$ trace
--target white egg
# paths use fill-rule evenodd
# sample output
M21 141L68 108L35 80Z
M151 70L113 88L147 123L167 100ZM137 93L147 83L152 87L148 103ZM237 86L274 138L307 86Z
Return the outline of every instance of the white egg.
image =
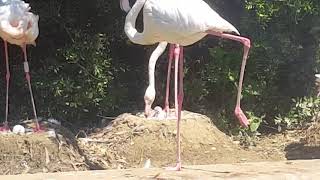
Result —
M25 128L21 125L15 125L13 128L13 133L18 134L22 134L20 135L25 134Z

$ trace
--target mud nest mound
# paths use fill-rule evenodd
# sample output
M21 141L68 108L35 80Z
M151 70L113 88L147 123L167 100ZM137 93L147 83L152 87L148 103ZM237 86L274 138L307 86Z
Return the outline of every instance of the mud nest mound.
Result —
M315 147L319 147L319 151L320 149L320 121L319 123L320 117L320 112L317 117L316 122L315 122L307 129L305 133L305 137L301 139L303 140L302 141L305 145L306 146Z
M142 167L149 158L153 167L161 167L175 164L176 160L176 120L149 120L143 117L126 113L119 116L99 132L92 134L88 137L79 139L79 146L84 149L86 154L94 154L96 159L92 160L102 164L104 168L127 168ZM200 114L184 111L182 115L181 130L181 134L182 160L184 165L222 163L231 163L243 161L256 161L265 160L266 158L254 152L243 150L237 145L227 136L216 128L208 117Z
M295 134L300 134L300 141L292 143L286 147L286 152L287 150L286 157L288 159L319 159L320 157L320 125L319 118L317 121L317 118L315 122L314 122L306 129L301 130L301 132Z
M55 172L64 171L85 170L90 169L90 163L88 163L78 147L77 142L71 132L61 126L56 125L42 124L43 127L50 128L54 135L48 133L48 132L18 135L12 133L0 134L0 174L6 175L7 174L35 173L40 172Z

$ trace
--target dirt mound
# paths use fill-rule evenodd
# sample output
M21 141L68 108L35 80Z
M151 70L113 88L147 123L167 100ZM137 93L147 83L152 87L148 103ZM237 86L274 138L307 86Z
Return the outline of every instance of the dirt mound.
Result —
M79 144L82 149L85 149L86 153L96 155L96 161L102 163L105 168L123 168L142 167L148 158L150 159L152 166L161 167L175 164L176 160L176 120L148 120L143 117L130 114L122 114L101 131L97 133L93 134L86 138L79 139ZM217 129L211 122L209 118L203 115L184 111L182 117L181 129L182 141L182 162L189 165L196 164L229 163L244 161L251 161L266 160L263 156L256 153L243 150L237 145L232 142L230 138Z
M305 133L305 137L303 139L302 137L302 141L306 146L319 147L320 149L320 122L318 121L317 121L311 125L306 131Z
M47 123L41 125L47 128L51 127L51 132L56 132L50 135L48 132L18 135L12 133L0 134L0 174L18 174L25 173L48 172L83 170L91 168L86 159L82 154L76 143L77 142L71 132L59 125L50 125Z
M301 139L299 141L295 142L292 143L287 146L286 147L285 151L287 152L286 154L286 158L290 160L295 159L319 159L320 157L320 127L319 118L318 120L316 119L320 117L318 116L319 117L315 117L315 122L313 122L307 129L303 129L298 133L294 133L296 134L300 134L300 136L297 136Z

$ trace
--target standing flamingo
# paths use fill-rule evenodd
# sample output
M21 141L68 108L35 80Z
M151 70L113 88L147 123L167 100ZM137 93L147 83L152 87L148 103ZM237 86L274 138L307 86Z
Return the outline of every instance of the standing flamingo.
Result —
M21 0L0 0L0 36L4 42L5 55L6 63L6 113L5 117L4 126L0 130L5 131L9 130L8 123L8 111L9 97L8 99L10 76L7 42L20 46L22 49L24 57L24 66L25 76L27 81L34 113L36 125L34 131L41 131L40 124L39 126L31 85L31 80L29 71L29 67L27 57L27 52L26 48L27 44L35 45L35 41L38 36L39 32L38 26L39 16L32 14L34 13L29 12L31 8L30 8L29 4Z
M154 113L152 110L152 105L155 99L156 94L155 87L155 66L158 59L165 50L167 46L168 42L160 42L156 48L152 53L149 60L148 70L149 84L145 92L144 98L145 104L145 108L144 112L146 117L149 118L160 118L156 116L157 112L161 114L162 110L160 107L156 107ZM166 94L164 106L164 110L166 114L165 118L169 118L170 114L169 99L169 90L171 71L172 62L174 51L174 49L175 45L170 45L169 52L169 58L167 75L166 90ZM176 114L174 115L177 115L177 108L178 104L177 95L177 91L178 61L175 61L175 87L174 91L175 95L175 109L174 107ZM125 0L120 3L120 5L121 9L128 13L131 9L129 0Z
M176 46L174 52L175 59L180 59L179 70L179 83L178 106L177 135L177 165L171 170L181 170L180 145L180 129L181 111L183 99L183 50L182 46L188 46L198 41L207 35L212 35L240 42L244 45L244 53L240 72L240 76L235 110L235 114L241 125L246 127L249 125L247 118L240 107L240 102L244 72L248 54L251 44L249 38L241 37L237 29L219 15L206 3L202 0L137 0L126 17L124 30L129 39L134 43L143 45L147 45L165 41L172 44L178 44L182 47ZM135 23L138 15L143 7L143 15L144 27L143 32L139 33L135 27ZM120 0L121 7L125 7L128 4L127 0ZM238 35L233 35L229 33L235 33Z

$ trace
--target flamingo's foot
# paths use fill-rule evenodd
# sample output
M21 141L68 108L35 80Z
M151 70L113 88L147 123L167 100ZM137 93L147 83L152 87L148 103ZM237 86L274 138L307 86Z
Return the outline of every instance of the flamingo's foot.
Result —
M235 110L235 115L238 119L241 125L242 126L247 128L249 124L248 120L246 116L243 112L240 107L236 107Z
M181 162L178 162L175 167L167 167L164 169L171 171L181 171Z
M40 133L45 132L45 129L38 124L37 123L36 127L33 128L33 132L36 133Z
M169 105L165 105L164 109L163 107L164 112L169 113L167 112L171 112L170 111Z
M170 119L177 119L177 113L176 115L177 110L175 108L171 109L170 110L169 105L165 105L164 109L163 109L166 114L166 118L167 120Z
M2 127L0 127L0 132L6 132L10 131L10 129L7 122L4 122Z
M169 109L165 111L166 113L166 117L167 121L169 119L177 119L176 109L171 109L167 108Z
M176 110L172 109L169 109L167 112L166 110L161 108L160 106L156 106L155 108L150 110L149 116L145 117L148 119L153 120L162 120L177 119L177 116L176 118L174 111Z

